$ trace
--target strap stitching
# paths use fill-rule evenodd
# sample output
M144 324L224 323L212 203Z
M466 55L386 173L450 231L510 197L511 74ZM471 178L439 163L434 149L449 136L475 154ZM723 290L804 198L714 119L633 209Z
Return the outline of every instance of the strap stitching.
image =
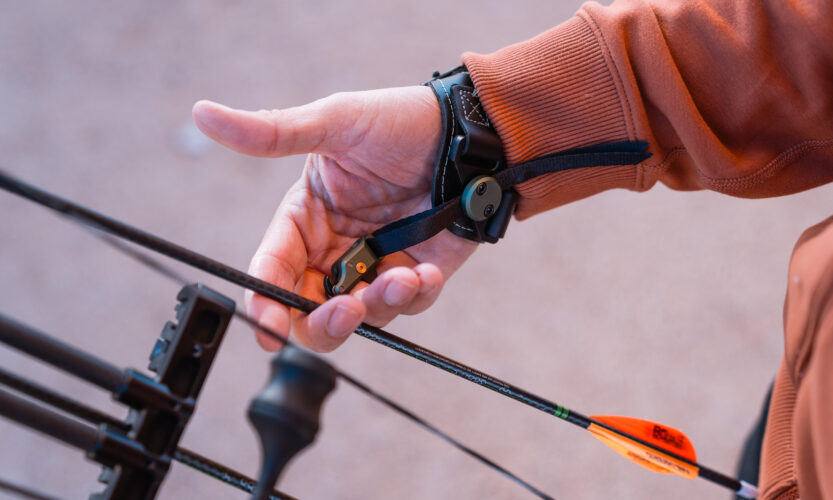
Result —
M439 82L447 98L450 111L452 124L451 135L452 139L454 137L456 121L453 104L451 101L451 97L450 93L443 83L442 79L438 79ZM441 197L443 201L446 201L445 187L446 169L446 162L444 158L441 167L441 172L440 176L441 180ZM461 225L455 221L453 225L465 231L474 232L472 229Z
M479 100L475 101L473 93L467 90L460 89L460 95L464 98L461 104L463 105L464 117L472 122L487 127L491 126L488 119L480 108L481 104ZM479 119L480 120L473 119L472 115L476 113ZM466 104L469 104L469 111L466 110Z
M447 101L448 99L448 104L451 115L451 138L454 139L455 127L456 121L453 106L451 102L451 98L450 94L448 90L441 79L438 80L446 96ZM442 201L445 201L446 196L445 193L445 184L446 162L444 157L442 162L441 169L441 193Z

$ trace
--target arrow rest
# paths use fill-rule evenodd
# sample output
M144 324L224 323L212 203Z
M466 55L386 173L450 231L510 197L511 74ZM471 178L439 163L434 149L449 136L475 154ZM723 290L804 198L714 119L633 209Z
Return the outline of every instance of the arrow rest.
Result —
M262 462L257 484L252 496L255 500L266 500L282 470L291 458L313 442L319 429L321 408L326 398L336 385L336 370L320 358L298 348L286 345L271 361L272 371L267 385L250 404L248 417L258 434L262 445Z

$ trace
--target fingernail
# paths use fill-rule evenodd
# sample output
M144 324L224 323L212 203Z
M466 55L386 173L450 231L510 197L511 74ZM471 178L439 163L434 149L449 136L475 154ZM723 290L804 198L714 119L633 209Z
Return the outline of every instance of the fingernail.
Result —
M359 314L353 310L343 305L338 305L330 316L326 325L326 331L331 337L338 338L344 337L353 331L357 327L360 320Z
M384 301L389 305L394 306L399 306L404 304L412 298L416 290L416 287L410 283L398 280L394 280L389 283L385 289L383 296Z

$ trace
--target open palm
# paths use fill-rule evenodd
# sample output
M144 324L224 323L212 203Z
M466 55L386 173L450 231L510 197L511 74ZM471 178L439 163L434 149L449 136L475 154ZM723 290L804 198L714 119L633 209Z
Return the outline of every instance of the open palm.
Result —
M337 94L304 106L282 110L251 112L235 110L203 100L194 106L195 122L205 134L232 149L253 156L272 157L309 153L302 175L284 197L253 259L249 270L255 276L318 301L324 301L323 278L332 264L356 239L393 221L430 208L430 184L441 131L439 106L428 87L409 87L363 92ZM258 295L247 295L247 311L264 326L292 334L303 344L320 351L333 350L363 321L381 327L400 313L413 314L428 308L436 299L446 278L470 256L476 245L444 231L424 243L386 257L378 266L379 276L369 285L360 283L351 294L331 299L307 316ZM281 345L261 334L258 341L267 349L276 349Z

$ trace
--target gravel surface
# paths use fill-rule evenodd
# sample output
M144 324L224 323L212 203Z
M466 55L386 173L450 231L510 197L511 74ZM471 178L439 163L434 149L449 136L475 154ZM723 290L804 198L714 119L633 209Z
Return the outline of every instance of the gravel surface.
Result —
M264 1L0 2L0 165L19 177L244 269L284 191L299 175L304 159L265 160L242 157L205 140L190 122L190 107L201 97L251 109L291 106L339 91L413 84L457 63L462 50L488 52L534 35L569 18L579 2L479 2L270 2ZM437 305L422 315L397 319L387 329L586 414L625 414L659 420L689 433L704 464L731 474L742 441L781 358L781 305L791 247L803 229L829 215L831 188L770 200L738 200L711 193L679 193L659 186L647 193L609 192L510 226L506 241L482 248L448 284ZM327 359L559 499L729 498L710 483L653 474L624 461L577 428L356 337ZM145 368L152 343L173 312L177 287L100 244L86 232L25 201L0 193L0 311L124 366ZM319 440L291 464L279 486L302 499L531 498L524 490L343 384L326 403ZM245 324L232 324L182 444L254 476L259 462L258 444L244 417L248 401L265 383L270 355L259 349ZM2 420L0 424L0 477L64 498L84 498L97 489L98 468L78 452ZM120 416L124 412L103 393L1 347L0 364ZM158 498L246 498L240 493L175 464ZM194 271L182 271L241 302L242 291Z

